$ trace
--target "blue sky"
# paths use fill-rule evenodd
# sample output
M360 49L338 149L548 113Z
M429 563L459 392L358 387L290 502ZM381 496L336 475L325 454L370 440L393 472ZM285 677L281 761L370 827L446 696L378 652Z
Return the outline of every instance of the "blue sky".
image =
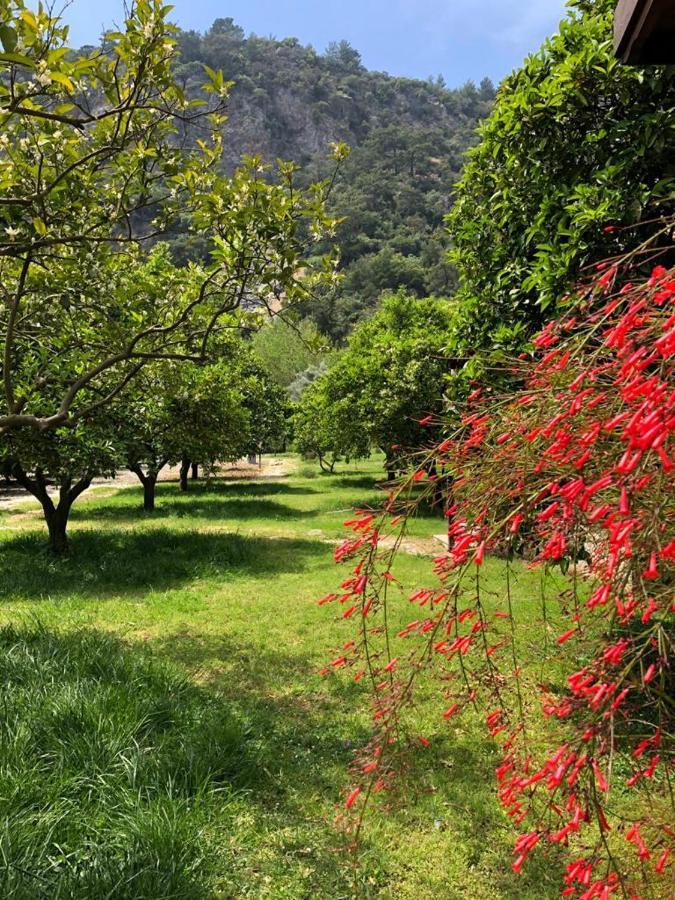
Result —
M294 36L322 51L331 40L347 39L360 51L366 66L395 74L424 78L442 73L450 87L488 75L497 81L518 65L527 54L538 47L545 36L554 32L565 13L565 0L286 0L174 0L173 20L183 27L205 31L216 17L230 16L248 32L279 37ZM102 29L122 20L123 0L72 0L63 16L71 26L72 44L95 43Z

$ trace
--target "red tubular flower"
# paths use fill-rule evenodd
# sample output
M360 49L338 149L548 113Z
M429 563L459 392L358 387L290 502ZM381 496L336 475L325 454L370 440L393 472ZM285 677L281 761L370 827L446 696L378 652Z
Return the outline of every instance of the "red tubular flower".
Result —
M513 863L511 867L516 874L520 874L523 865L527 857L527 853L521 853L516 859Z
M642 451L639 450L633 454L630 450L626 450L621 459L616 467L616 471L625 475L630 474L638 465L642 457Z
M660 554L660 558L675 561L675 539L661 549Z
M512 518L512 520L510 528L510 532L513 534L517 533L518 529L524 518L523 513L516 513Z
M543 522L547 521L554 516L556 512L560 506L559 502L554 501L543 511L537 515L537 519L539 522Z
M605 792L608 790L608 785L605 779L603 774L595 760L592 760L591 765L592 766L598 788L600 791Z
M650 621L653 615L659 608L658 604L654 600L651 596L648 600L648 605L641 618L641 622L644 624L648 624Z
M650 555L649 563L646 570L642 574L643 579L652 580L658 579L659 575L657 557L657 553L653 552Z
M650 852L646 846L640 832L639 823L635 823L626 833L626 840L634 844L638 852L639 858L645 860L650 858Z
M653 268L650 278L648 282L649 287L654 287L659 281L663 279L667 272L666 268L662 265L658 265Z
M618 271L616 266L610 266L600 277L598 280L599 285L604 288L608 288L613 282L616 277Z
M664 449L660 445L657 449L657 453L661 462L664 472L668 473L675 469L675 463L673 463L667 455Z
M651 663L646 669L642 679L643 684L647 684L651 682L655 677L657 672L657 668L655 663Z
M351 809L356 801L360 794L362 789L359 787L357 787L351 791L346 800L344 805L346 809Z
M557 638L557 644L563 644L576 633L578 632L578 628L574 627L565 632Z
M630 515L630 508L628 498L628 493L625 487L622 487L620 496L619 511L622 515Z
M661 854L655 866L655 871L659 874L663 873L668 862L668 860L672 852L670 848L666 848Z

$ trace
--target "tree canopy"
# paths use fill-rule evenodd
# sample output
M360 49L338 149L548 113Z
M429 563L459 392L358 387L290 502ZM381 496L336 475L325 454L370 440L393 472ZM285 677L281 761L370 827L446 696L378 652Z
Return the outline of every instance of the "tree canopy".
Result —
M460 275L458 339L464 347L513 348L550 316L584 267L620 254L641 244L664 225L675 187L675 69L662 67L636 68L623 65L613 56L612 26L615 3L609 0L573 4L571 13L552 37L500 86L493 113L480 129L480 143L470 152L448 221L453 243L452 260Z
M298 375L311 367L320 365L330 352L331 348L330 344L319 332L311 319L298 320L288 316L275 318L254 333L252 340L252 344L257 356L274 382L282 388L288 388Z
M189 99L175 81L173 63L177 30L165 19L169 9L157 0L138 0L122 32L108 34L102 49L76 54L66 46L67 30L43 8L34 15L21 0L1 0L3 52L0 56L0 186L0 288L2 292L3 384L0 431L22 426L49 428L71 422L111 400L152 358L203 359L222 315L244 305L250 308L282 295L288 305L305 296L313 267L304 258L306 236L320 237L334 225L323 209L327 184L312 186L306 193L294 187L295 166L281 165L275 178L259 159L246 159L231 176L222 174L224 103L229 86L221 72L210 69L200 98ZM145 263L146 247L178 222L206 236L209 253L203 265L177 268L158 251L149 267ZM200 121L204 127L194 149L185 149L180 134Z
M429 430L419 420L438 416L443 409L445 381L451 366L446 353L454 316L454 305L447 301L430 298L420 300L400 293L384 299L378 312L369 320L358 325L350 337L347 346L324 375L320 376L302 395L296 420L296 436L301 451L322 456L357 458L376 448L385 453L388 467L393 468L392 460L400 455L399 449L414 446L429 435Z

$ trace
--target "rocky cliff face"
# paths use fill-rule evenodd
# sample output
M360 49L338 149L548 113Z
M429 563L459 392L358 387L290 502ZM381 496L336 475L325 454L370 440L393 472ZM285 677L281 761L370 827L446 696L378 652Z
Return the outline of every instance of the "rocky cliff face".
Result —
M307 163L318 153L322 153L330 142L340 140L357 147L375 129L396 125L405 129L439 129L460 137L460 143L467 143L476 124L489 110L494 94L493 86L487 79L477 88L470 83L456 90L447 90L439 80L425 82L369 71L362 66L357 52L344 42L321 54L293 39L278 41L253 35L248 37L230 20L218 20L206 35L183 31L180 36L181 66L178 73L195 92L203 78L202 63L223 70L225 77L234 82L230 104L230 120L227 127L229 162L234 163L242 152L288 158Z
M335 298L312 313L324 330L339 340L363 314L377 304L381 292L402 288L415 295L451 293L455 279L446 262L443 217L449 208L452 188L461 168L465 149L473 143L478 122L490 112L495 89L487 78L477 87L471 83L448 91L441 80L418 81L366 70L355 50L345 42L331 46L323 55L291 38L279 41L245 34L231 19L220 19L205 34L182 32L179 41L181 62L177 72L191 94L198 94L204 75L203 64L222 70L227 80L233 81L225 130L225 167L233 170L243 154L258 155L270 161L280 158L299 163L307 180L323 177L329 171L328 155L330 143L343 140L353 148L335 191L335 213L347 217L338 237L342 248L345 279Z

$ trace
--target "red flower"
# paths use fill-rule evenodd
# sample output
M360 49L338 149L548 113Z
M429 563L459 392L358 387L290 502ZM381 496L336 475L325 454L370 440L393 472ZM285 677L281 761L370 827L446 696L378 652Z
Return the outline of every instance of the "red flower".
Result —
M659 575L657 560L657 554L653 551L650 555L649 563L646 570L642 573L642 577L648 580L653 580L658 579Z
M358 787L351 791L344 804L346 809L350 809L354 804L361 792L361 788Z
M576 633L578 632L578 628L574 627L565 632L557 638L557 644L563 644Z

